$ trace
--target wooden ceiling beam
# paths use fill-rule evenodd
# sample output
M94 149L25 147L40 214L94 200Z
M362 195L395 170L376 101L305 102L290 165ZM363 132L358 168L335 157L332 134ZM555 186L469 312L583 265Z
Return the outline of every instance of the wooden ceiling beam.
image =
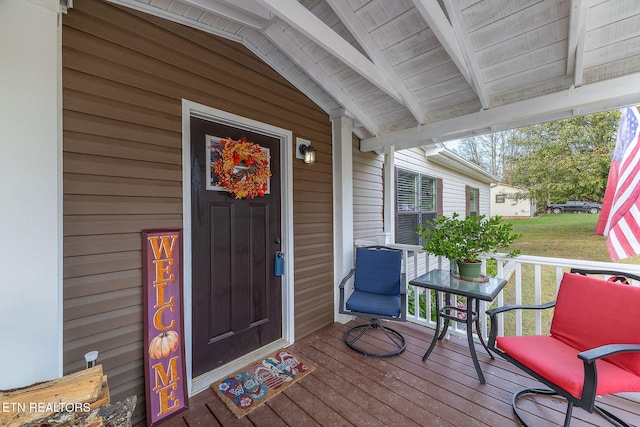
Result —
M415 6L422 17L427 23L440 43L468 83L473 87L473 81L456 35L451 25L444 12L436 0L413 0Z
M256 0L289 25L300 32L358 73L398 102L402 104L402 99L396 90L387 79L372 62L311 12L295 0Z
M359 122L373 135L378 135L378 127L374 121L325 73L317 65L285 32L280 23L276 22L263 29L263 34L282 51L287 52L288 57L305 72L340 104L345 108L349 115Z
M247 12L243 8L242 10L219 1L211 0L180 0L184 3L225 18L238 23L256 29L260 29L269 19L265 19L265 14L261 13L262 16Z
M424 124L424 112L399 76L379 49L373 42L371 37L359 18L345 0L326 0L338 17L360 44L367 54L386 76L388 80L398 92L405 106L412 114L419 124Z
M582 85L583 78L584 56L587 18L587 11L588 5L586 0L572 0L570 11L570 21L568 39L567 75L573 75L574 79L574 86L578 87Z
M219 2L228 4L234 7L239 8L244 10L248 13L259 17L265 20L269 20L273 18L273 14L265 7L260 5L253 0L215 0Z
M455 0L444 0L444 4L450 19L453 31L459 44L464 58L470 73L472 82L471 85L477 94L483 109L487 109L491 107L490 97L477 60L466 24L464 22L464 18L458 4L459 2Z
M391 145L398 150L426 145L428 141L444 141L503 130L513 129L524 126L619 108L624 106L640 104L640 72L575 88L505 105L463 116L444 120L417 127L361 140L360 150L382 152Z

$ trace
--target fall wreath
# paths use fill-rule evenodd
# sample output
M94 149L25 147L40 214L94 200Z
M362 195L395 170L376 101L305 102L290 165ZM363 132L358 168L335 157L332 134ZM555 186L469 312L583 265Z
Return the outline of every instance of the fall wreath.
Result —
M271 173L269 169L269 155L261 149L259 145L249 141L244 137L239 140L234 140L228 137L212 148L217 151L217 158L212 165L213 171L218 177L218 184L230 193L234 194L236 199L244 198L249 199L265 195Z

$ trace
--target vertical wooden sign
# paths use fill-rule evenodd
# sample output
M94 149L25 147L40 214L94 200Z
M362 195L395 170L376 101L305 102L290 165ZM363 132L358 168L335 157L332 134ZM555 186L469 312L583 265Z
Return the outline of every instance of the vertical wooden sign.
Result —
M182 230L178 229L142 230L143 257L144 318L145 370L147 425L152 426L161 420L174 415L188 407L188 397L184 345L183 309L182 250Z

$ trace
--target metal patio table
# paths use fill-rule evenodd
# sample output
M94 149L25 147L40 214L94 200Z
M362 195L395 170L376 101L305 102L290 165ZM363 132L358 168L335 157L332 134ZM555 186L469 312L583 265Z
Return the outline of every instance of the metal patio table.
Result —
M492 302L506 284L507 280L489 277L476 280L466 280L447 270L435 269L410 281L411 285L436 291L436 330L432 342L421 360L426 361L433 350L438 340L442 340L446 334L451 321L465 322L469 349L480 383L486 383L477 358L473 340L473 326L475 322L477 334L481 343L491 358L495 359L489 351L482 335L479 323L479 300ZM451 295L466 297L465 311L456 306L446 304L441 310L440 305L439 291L445 293L445 302L449 302ZM441 318L443 322L443 328L440 332ZM457 316L462 313L462 317Z

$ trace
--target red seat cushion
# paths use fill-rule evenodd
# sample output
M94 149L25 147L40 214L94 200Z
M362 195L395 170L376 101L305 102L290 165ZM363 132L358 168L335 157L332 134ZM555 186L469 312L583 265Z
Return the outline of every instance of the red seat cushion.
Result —
M578 350L583 351L608 344L623 344L640 343L640 288L576 274L565 273L560 286L550 332L552 336ZM609 356L606 360L640 376L640 353L626 353Z
M640 288L575 274L565 273L560 286L550 332L552 336L517 336L497 338L496 346L522 364L576 397L581 398L584 377L584 363L576 355L583 351L609 344L640 344ZM626 353L615 355L596 361L598 376L597 394L601 395L622 392L640 392L640 353Z
M550 381L577 398L581 397L584 378L583 361L577 357L578 351L574 348L553 337L545 336L511 336L511 337L497 337L497 347L542 377ZM597 394L602 395L620 392L640 392L640 377L618 366L600 359L596 364L598 372Z

